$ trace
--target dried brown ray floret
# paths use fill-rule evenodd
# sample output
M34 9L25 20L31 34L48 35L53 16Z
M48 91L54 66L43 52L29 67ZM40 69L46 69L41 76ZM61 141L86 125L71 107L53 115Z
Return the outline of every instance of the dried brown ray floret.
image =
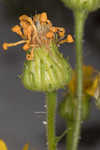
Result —
M66 39L64 39L65 35L65 29L61 27L57 27L52 25L51 21L48 19L47 14L48 13L44 12L40 14L35 14L37 15L33 16L33 20L32 18L27 16L28 15L23 15L19 17L20 23L20 25L14 25L16 26L12 27L12 31L17 33L23 40L13 43L3 43L3 49L6 50L9 48L7 47L16 46L20 44L24 44L24 46L22 47L24 51L29 51L29 53L26 53L26 59L29 60L33 60L34 58L34 49L43 46L41 45L45 45L49 50L49 45L51 41L53 41L57 44L59 45L64 43L66 42L70 43L74 41L71 35L69 34ZM59 40L59 39L63 39L64 40Z

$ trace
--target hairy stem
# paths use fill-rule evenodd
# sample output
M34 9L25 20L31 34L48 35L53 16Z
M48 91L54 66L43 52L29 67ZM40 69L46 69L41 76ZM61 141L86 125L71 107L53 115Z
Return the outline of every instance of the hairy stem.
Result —
M66 141L67 139L66 144L67 144L66 147L67 145L67 150L71 150L72 148L72 143L73 145L72 141L74 129L73 127L74 125L73 121L71 121L67 120L67 129L68 131Z
M82 115L81 115L82 113L82 82L83 78L82 73L82 64L83 66L82 62L83 64L82 55L83 57L82 48L82 43L83 37L84 27L86 16L86 12L84 11L76 11L74 15L75 15L75 31L76 47L76 63L77 79L77 109L75 117L74 129L73 138L72 150L77 150L80 134L81 125L82 117L81 119Z
M56 92L49 92L46 94L46 98L47 110L47 136L48 150L56 150L56 143L57 145L56 141L55 128L55 124L56 110Z
M68 126L70 127L71 126L71 131L70 129L68 134L67 141L67 147L68 149L66 150L77 150L78 148L79 139L80 135L81 123L82 119L81 121L82 114L81 116L82 112L82 79L83 81L82 72L82 66L83 62L82 57L83 56L82 49L82 43L83 37L84 25L87 15L88 14L84 11L82 11L78 10L80 11L76 11L74 12L75 24L75 34L76 50L76 63L77 79L77 108L75 116L75 120L70 124L72 125L69 124Z

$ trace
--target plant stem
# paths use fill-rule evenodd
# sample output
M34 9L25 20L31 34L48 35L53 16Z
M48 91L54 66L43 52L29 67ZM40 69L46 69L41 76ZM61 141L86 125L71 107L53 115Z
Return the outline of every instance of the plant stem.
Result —
M72 150L77 150L78 146L79 139L80 135L81 123L82 119L81 121L82 117L81 119L82 114L81 116L82 112L82 86L83 88L82 83L83 78L82 71L82 67L83 63L82 56L83 58L82 47L82 42L83 38L84 26L87 15L87 13L83 10L81 11L75 11L74 15L75 19L75 32L76 48L76 63L77 79L77 108L75 118L73 134L73 139Z
M82 119L81 121L82 114L81 116L82 112L82 82L83 78L82 71L82 66L83 62L82 57L83 56L82 49L82 44L83 36L84 26L87 15L87 13L83 10L84 11L77 10L79 11L75 10L74 14L75 20L75 33L76 49L76 64L77 80L77 94L76 92L77 96L77 108L75 116L75 120L69 124L68 123L68 127L71 127L71 129L68 134L67 141L67 147L68 149L66 150L77 150L78 148L78 144L80 135L81 123Z
M56 92L49 92L46 94L46 98L47 110L47 136L48 150L56 150L56 145L57 145L56 141L55 128L55 124L56 110Z
M66 144L67 150L71 150L72 148L73 143L72 142L73 135L74 129L73 127L74 125L73 121L66 120L68 121L66 121L67 123L67 129L68 131L66 140L68 140L66 142L67 146Z
M59 143L62 138L68 133L68 130L65 130L60 136L56 137L56 142Z

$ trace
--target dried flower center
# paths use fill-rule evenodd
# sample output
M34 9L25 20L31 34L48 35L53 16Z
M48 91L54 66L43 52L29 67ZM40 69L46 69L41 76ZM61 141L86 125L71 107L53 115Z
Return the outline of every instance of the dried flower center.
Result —
M71 35L69 34L66 39L65 37L64 39L65 35L65 29L61 27L57 27L53 26L50 20L48 20L47 16L48 15L44 12L40 14L36 14L33 18L33 19L25 15L20 16L19 18L20 22L20 25L17 25L12 28L12 31L17 33L18 35L22 37L23 40L15 43L6 43L6 41L3 45L3 49L6 50L8 49L8 47L14 46L25 43L23 47L24 51L29 51L30 47L31 48L31 52L30 53L26 53L26 59L29 60L33 60L34 56L34 49L42 46L45 45L46 49L50 49L49 44L50 46L51 41L53 41L57 44L59 45L64 43L66 42L70 43L74 41Z

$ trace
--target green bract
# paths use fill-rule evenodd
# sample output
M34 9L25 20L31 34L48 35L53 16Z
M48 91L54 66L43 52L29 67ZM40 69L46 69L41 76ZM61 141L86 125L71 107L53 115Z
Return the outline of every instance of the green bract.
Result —
M62 117L66 120L73 121L76 119L76 112L78 108L76 107L78 106L77 103L77 98L70 94L67 94L64 98L64 100L60 103L59 108L59 112ZM90 97L88 96L83 96L82 101L82 120L86 120L87 119L89 115L90 103Z
M71 69L69 65L63 57L61 53L58 50L55 44L51 42L50 49L48 49L44 46L43 46L40 48L34 49L34 60L30 61L25 61L24 68L24 70L22 74L22 83L23 83L25 88L31 90L48 92L49 91L53 91L63 87L68 83L71 78Z
M82 10L82 9L87 11L90 12L95 10L99 8L100 8L100 0L62 0L66 6L70 7L71 9Z

